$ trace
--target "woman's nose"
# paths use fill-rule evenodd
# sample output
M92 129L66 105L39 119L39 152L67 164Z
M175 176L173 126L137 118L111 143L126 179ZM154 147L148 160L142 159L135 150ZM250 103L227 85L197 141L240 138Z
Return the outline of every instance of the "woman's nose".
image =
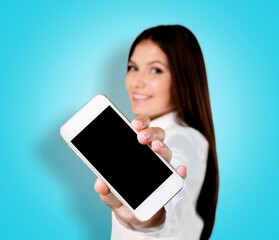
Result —
M134 82L134 86L139 87L144 87L145 85L146 78L145 73L139 73L139 71L137 75L136 73L136 75L133 82Z

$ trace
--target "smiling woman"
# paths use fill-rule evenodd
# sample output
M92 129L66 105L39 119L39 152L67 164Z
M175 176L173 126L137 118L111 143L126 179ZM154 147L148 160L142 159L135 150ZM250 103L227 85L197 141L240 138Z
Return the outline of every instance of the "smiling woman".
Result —
M138 240L145 239L163 239L184 240L209 239L214 225L218 194L219 178L215 138L205 66L202 53L198 42L193 33L185 27L180 25L161 25L144 30L136 39L131 47L128 58L128 69L126 77L126 85L133 114L138 115L132 123L135 129L139 131L138 140L143 144L150 144L153 150L168 160L181 176L185 178L187 169L187 179L181 191L151 218L145 222L138 221L118 200L100 180L96 181L95 188L103 202L112 209L112 226L111 239L123 240L130 239ZM156 179L156 171L153 175Z
M147 114L152 119L163 114L171 111L174 107L171 101L171 96L170 92L171 84L171 75L169 70L167 57L165 54L157 44L150 40L145 40L137 45L128 63L128 70L126 78L126 86L130 100L133 113L138 114Z

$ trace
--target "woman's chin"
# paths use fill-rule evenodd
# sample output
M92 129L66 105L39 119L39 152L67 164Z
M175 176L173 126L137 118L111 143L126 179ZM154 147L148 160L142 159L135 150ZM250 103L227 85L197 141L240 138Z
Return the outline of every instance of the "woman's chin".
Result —
M140 114L145 115L149 115L148 112L149 111L146 111L142 108L136 107L132 107L132 112L136 115L142 115Z

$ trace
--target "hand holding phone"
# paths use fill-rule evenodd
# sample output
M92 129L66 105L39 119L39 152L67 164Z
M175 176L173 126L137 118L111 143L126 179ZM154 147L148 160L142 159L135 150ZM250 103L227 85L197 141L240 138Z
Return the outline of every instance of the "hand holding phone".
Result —
M61 135L69 145L96 175L108 186L110 190L119 200L128 209L141 221L145 221L149 219L159 210L182 188L183 180L168 163L168 162L157 154L147 145L143 145L138 142L136 131L132 128L130 123L116 107L112 103L109 99L102 95L98 95L93 98L79 111L68 121L61 128Z
M130 210L125 207L113 194L105 184L99 179L97 179L94 186L95 190L99 195L101 200L113 211L118 220L122 222L124 226L128 224L132 229L140 229L148 227L154 227L159 226L164 223L165 219L165 212L164 207L160 210L153 216L149 220L144 222L140 221L132 214ZM131 123L134 128L137 132L138 141L142 144L149 144L155 152L159 154L163 157L170 162L172 154L166 145L162 144L165 138L165 134L163 129L158 128L149 128L150 118L146 115L138 115ZM184 178L186 177L185 167L179 167L176 169L180 176ZM147 140L143 135L150 137ZM121 137L119 137L119 141L121 141ZM179 171L181 168L182 171Z

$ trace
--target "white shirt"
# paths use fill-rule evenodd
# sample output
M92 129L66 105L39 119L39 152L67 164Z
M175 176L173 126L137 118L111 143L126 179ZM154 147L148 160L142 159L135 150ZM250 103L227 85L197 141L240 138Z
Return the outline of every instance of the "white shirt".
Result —
M185 180L183 188L174 198L165 205L166 215L166 220L161 226L154 228L134 230L124 223L118 221L112 212L112 223L111 240L151 240L155 239L166 240L194 240L199 239L203 226L203 222L196 212L196 207L197 201L203 182L205 175L206 166L208 151L208 143L204 136L196 130L184 124L184 126L179 125L175 120L176 116L176 112L172 112L151 121L150 126L163 128L166 134L164 143L169 147L172 152L171 164L175 167L182 165L187 166L187 177Z

